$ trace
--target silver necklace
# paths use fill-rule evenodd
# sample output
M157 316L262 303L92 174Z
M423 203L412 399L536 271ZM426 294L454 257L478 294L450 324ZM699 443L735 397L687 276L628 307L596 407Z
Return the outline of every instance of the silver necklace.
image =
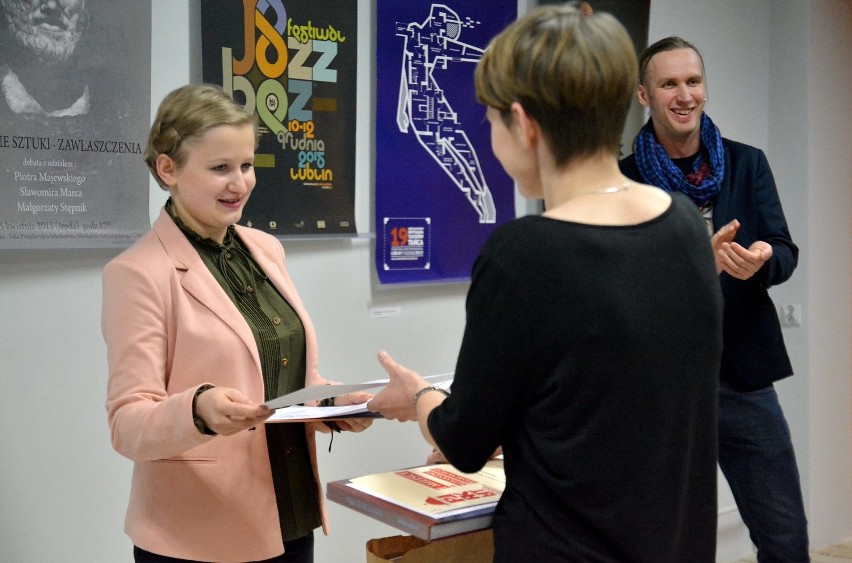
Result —
M621 186L611 186L606 188L581 192L577 194L571 196L564 201L570 201L577 198L588 195L599 195L617 193L617 192L626 191L632 183L631 181L627 181Z

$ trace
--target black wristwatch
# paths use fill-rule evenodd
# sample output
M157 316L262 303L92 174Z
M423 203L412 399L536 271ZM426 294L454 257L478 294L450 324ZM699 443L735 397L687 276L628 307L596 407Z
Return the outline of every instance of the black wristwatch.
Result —
M198 388L193 396L192 405L192 413L194 425L200 433L207 435L216 435L217 433L208 427L201 418L197 415L196 408L197 400L201 393L215 387L213 384L205 384Z

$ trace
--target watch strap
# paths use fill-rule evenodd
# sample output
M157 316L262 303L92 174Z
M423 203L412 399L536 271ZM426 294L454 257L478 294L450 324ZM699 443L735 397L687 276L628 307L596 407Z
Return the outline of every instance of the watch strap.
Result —
M449 392L442 388L434 385L432 385L423 388L416 392L413 398L414 407L416 408L418 402L422 395L429 392L436 391L441 393L445 395L445 396L449 396Z
M192 402L192 415L194 424L200 433L207 435L216 435L217 433L208 427L202 419L197 415L196 406L198 397L204 392L215 387L213 384L206 384L199 387L194 394Z

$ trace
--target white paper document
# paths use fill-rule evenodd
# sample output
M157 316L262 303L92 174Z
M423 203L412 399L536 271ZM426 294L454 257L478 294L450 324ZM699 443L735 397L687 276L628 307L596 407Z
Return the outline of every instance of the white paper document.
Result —
M293 405L300 405L309 401L316 401L357 391L361 391L383 387L389 383L389 379L382 379L353 384L311 386L279 397L266 402L265 406L271 409L279 409ZM451 380L455 373L449 373L433 375L424 377L427 381L436 383Z
M323 420L338 419L352 417L364 417L381 418L381 415L377 413L371 413L367 410L366 403L353 405L321 407L309 407L298 405L293 405L286 407L277 409L274 414L267 419L266 423L303 421L312 420Z

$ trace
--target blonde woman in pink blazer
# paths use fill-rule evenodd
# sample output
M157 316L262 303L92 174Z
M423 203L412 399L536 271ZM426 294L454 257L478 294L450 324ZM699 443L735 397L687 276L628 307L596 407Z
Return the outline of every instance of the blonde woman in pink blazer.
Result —
M240 108L219 87L204 85L179 88L165 97L152 126L145 157L154 178L171 195L151 231L109 263L104 270L102 328L108 351L109 377L106 403L113 447L135 463L125 529L133 542L135 561L313 562L313 529L328 530L316 458L315 431L330 432L325 424L263 424L272 411L261 405L265 400L302 387L330 383L317 372L317 342L314 328L286 269L283 246L272 235L236 225L255 184L253 162L257 136L257 118ZM334 398L337 404L361 403L371 395L355 393ZM370 421L353 420L339 424L343 430L361 431Z

